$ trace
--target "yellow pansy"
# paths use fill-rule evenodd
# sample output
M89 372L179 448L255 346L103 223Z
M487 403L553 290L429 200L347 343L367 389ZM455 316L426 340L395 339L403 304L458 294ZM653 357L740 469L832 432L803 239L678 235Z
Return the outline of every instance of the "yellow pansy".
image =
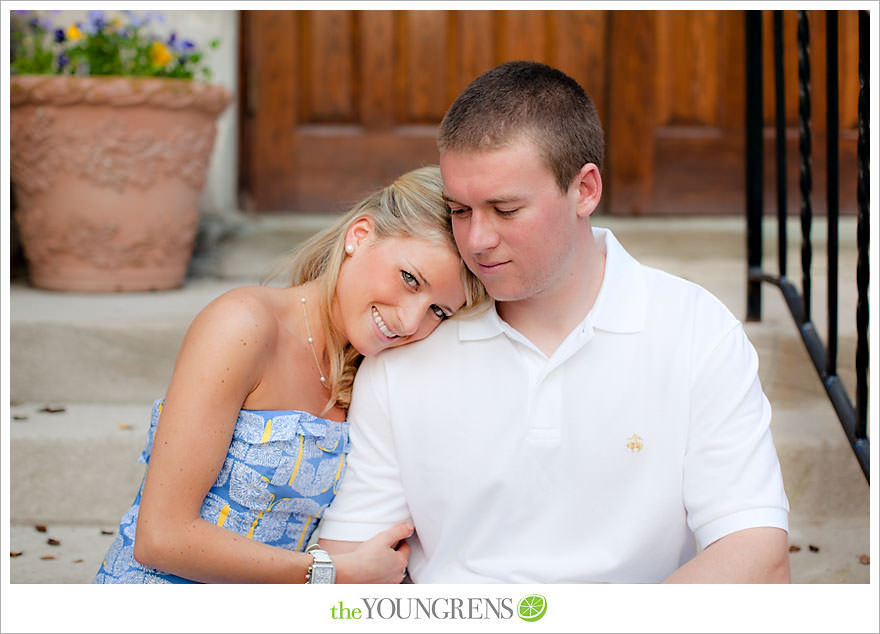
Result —
M160 42L154 41L150 50L151 59L154 65L159 66L165 66L172 58L172 56L166 47Z
M83 37L83 34L77 26L76 24L71 24L66 31L66 37L71 40L75 40Z

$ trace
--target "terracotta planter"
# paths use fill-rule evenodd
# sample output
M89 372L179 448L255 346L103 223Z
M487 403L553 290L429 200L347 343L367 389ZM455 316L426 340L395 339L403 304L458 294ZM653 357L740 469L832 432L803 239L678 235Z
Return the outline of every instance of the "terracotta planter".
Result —
M192 252L199 216L199 203L216 134L216 119L231 101L225 88L187 80L123 77L12 76L10 95L11 178L14 190L20 237L33 285L45 289L87 291L123 291L176 288L182 284Z

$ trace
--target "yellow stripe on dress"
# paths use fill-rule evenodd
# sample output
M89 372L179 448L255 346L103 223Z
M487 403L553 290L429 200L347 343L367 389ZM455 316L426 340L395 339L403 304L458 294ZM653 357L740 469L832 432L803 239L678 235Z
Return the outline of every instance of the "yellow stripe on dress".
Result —
M298 453L293 472L288 482L288 486L292 486L295 478L301 465L304 447L304 436L300 435L299 440L299 446Z
M307 530L314 516L310 515L306 518L304 523L302 532L296 546L296 551L301 551L303 542L307 532Z
M342 454L338 468L334 479L333 490L334 494L338 493L337 492L337 488L345 462L346 456L345 454Z
M268 442L271 435L272 425L272 418L268 419L264 428L264 432L262 437L260 441L261 444Z
M226 504L222 508L218 516L217 525L221 527L224 525L227 518L231 509L230 505Z
M270 502L266 509L265 509L259 513L253 522L250 528L246 537L249 539L252 539L255 531L255 529L265 512L270 511L274 503L275 494L270 493Z
M329 490L332 485L334 494L338 493L337 492L337 485L341 475L342 470L345 460L345 454L342 454L340 458L339 464L333 482L320 492L324 493Z

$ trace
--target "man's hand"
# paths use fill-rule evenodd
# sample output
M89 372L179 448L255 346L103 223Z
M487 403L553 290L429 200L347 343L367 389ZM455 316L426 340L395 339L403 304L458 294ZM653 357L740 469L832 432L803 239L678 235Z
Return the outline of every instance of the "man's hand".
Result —
M788 533L782 529L771 527L757 527L734 532L712 543L694 558L670 575L663 583L790 583L788 540Z

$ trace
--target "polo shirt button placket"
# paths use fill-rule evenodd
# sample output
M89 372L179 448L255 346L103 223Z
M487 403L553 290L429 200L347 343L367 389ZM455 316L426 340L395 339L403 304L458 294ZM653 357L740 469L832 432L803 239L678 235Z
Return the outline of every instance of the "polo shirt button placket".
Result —
M559 444L560 438L560 426L563 413L563 401L561 392L562 376L548 360L540 370L531 386L529 427L528 438L530 443L537 446L551 447Z

